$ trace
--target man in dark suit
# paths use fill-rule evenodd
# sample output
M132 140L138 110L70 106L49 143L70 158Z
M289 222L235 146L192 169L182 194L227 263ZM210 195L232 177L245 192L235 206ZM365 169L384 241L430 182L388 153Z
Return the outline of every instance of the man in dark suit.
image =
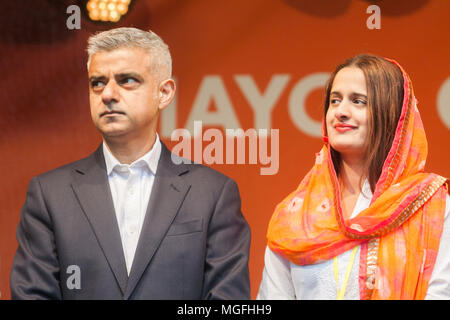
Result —
M171 78L171 60L168 48L156 34L132 28L118 28L97 34L89 39L88 54L91 117L103 138L103 144L88 157L33 178L30 183L17 232L19 246L14 259L10 280L12 299L250 299L248 263L250 239L250 230L241 212L241 201L236 183L218 172L198 164L179 163L160 141L156 131L158 116L161 110L168 105L174 96L175 84Z

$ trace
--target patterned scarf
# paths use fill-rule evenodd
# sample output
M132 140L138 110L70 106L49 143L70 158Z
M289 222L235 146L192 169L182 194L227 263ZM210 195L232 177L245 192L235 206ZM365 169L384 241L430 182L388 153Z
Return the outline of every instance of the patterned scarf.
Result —
M276 208L268 227L268 245L273 251L298 265L316 264L334 257L356 246L361 245L359 276L360 299L424 299L437 255L443 224L447 187L445 178L431 173L423 173L427 154L427 141L410 80L408 76L397 62L387 59L398 66L402 72L404 80L404 94L402 110L391 149L384 164L369 207L353 218L344 220L341 208L341 199L339 183L334 169L327 138L324 133L324 146L316 156L315 164L302 181L296 190L286 197Z

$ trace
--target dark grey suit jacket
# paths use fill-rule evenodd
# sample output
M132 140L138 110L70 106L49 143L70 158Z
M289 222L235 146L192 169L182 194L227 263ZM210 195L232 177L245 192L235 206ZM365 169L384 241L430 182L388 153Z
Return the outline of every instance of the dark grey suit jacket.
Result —
M250 230L241 212L241 201L236 183L219 172L198 164L173 164L169 150L163 145L156 176L130 275L127 275L125 260L101 147L91 156L33 178L30 183L17 232L18 248L14 260L10 277L11 297L15 299L250 299L248 266L250 237ZM74 276L79 276L78 282L74 281Z

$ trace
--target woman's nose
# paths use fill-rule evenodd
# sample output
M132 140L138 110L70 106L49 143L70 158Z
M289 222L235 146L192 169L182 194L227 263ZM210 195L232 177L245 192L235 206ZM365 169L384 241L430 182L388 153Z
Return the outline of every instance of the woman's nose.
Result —
M350 114L349 102L344 99L335 110L335 117L340 120L342 120L350 118L351 112Z

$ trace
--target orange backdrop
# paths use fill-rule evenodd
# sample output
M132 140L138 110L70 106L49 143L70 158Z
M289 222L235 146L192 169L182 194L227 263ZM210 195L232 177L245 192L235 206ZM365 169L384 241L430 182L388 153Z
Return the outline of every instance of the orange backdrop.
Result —
M35 175L88 155L99 145L101 139L91 122L89 112L85 45L89 34L116 26L132 26L155 31L171 46L178 89L174 113L166 114L172 126L184 127L200 95L209 100L207 112L211 114L224 109L224 100L232 110L223 125L216 125L220 130L234 118L244 130L256 127L254 108L248 98L250 87L243 91L236 78L243 76L255 85L261 97L267 92L273 79L273 108L264 123L279 131L279 172L274 175L260 175L260 165L211 165L216 169L234 178L240 187L243 211L252 229L252 240L250 264L252 297L256 296L262 272L266 228L275 205L296 187L313 162L313 154L321 148L321 138L306 133L302 125L297 125L289 111L289 105L296 103L302 80L317 73L331 72L338 63L355 54L368 52L396 59L407 71L412 79L429 142L427 169L449 177L450 135L450 1L438 0L357 1L291 0L251 1L234 0L224 1L198 0L185 1L163 0L136 0L129 12L117 25L95 23L82 16L80 30L68 30L66 26L68 4L80 4L84 1L38 1L2 2L0 21L0 65L3 75L0 79L0 164L2 180L0 185L0 288L3 298L9 298L9 273L16 246L15 231L29 180ZM311 88L305 96L305 113L315 121L320 121L323 95L321 88ZM381 11L381 29L369 29L366 22L372 16L365 11L370 4L377 4ZM209 91L205 81L215 79L216 86ZM170 148L176 144L163 134L163 140ZM218 96L225 91L227 100Z

